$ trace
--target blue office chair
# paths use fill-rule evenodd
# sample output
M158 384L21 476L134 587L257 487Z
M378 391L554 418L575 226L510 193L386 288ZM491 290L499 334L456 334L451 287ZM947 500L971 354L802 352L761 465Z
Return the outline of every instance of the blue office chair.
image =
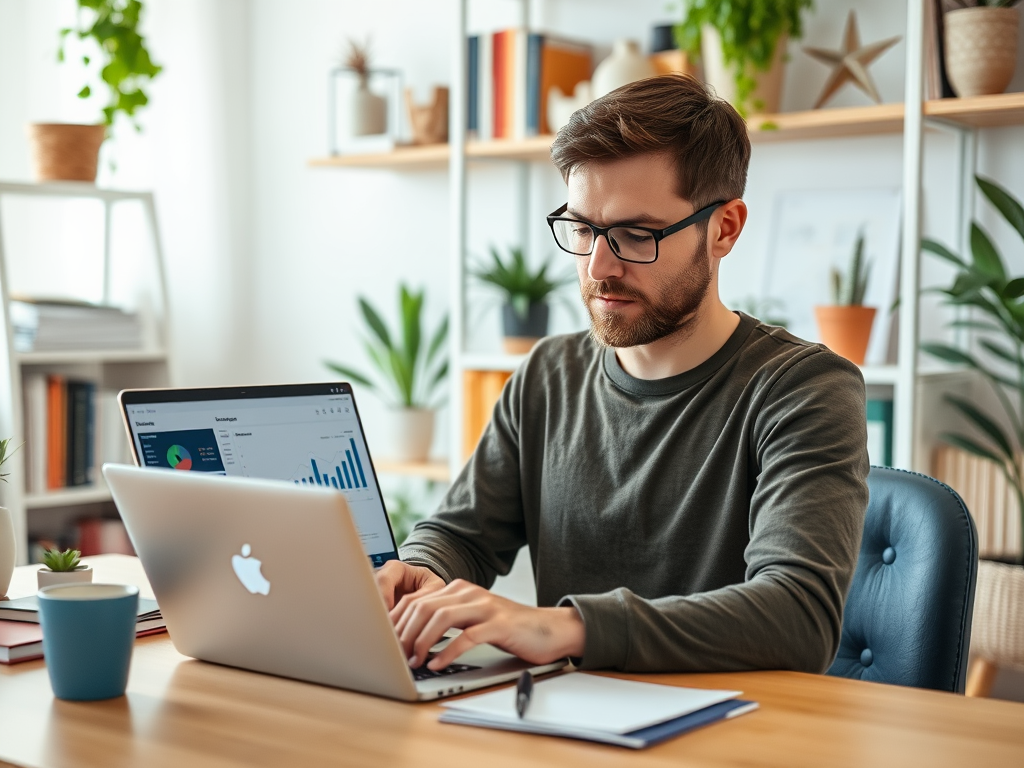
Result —
M845 609L840 649L827 674L878 682L964 693L978 561L978 543L975 525L961 498L949 487L925 475L895 469L872 467L868 479L870 496L859 559Z

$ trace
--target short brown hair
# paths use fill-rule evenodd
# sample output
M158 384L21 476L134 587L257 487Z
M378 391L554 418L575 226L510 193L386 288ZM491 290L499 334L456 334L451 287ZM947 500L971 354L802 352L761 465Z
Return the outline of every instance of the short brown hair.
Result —
M679 178L679 194L698 209L715 201L740 198L744 191L751 150L745 122L731 105L714 95L704 84L689 75L670 74L637 81L619 88L573 113L569 123L559 131L551 149L551 159L566 180L572 171L589 163L607 161L654 153L666 153L674 160Z

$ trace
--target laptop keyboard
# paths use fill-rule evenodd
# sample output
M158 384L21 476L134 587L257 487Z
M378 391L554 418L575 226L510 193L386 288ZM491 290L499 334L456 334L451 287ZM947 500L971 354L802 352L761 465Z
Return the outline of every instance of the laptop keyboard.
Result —
M420 681L478 669L481 667L472 665L460 664L452 664L437 671L429 669L424 665L416 669L412 670L415 680Z

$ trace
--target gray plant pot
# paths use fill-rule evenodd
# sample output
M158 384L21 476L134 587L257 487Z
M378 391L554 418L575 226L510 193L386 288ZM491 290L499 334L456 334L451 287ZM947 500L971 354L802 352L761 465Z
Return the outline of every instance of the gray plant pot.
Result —
M505 304L502 309L503 330L505 337L530 338L539 338L547 335L549 312L549 306L545 303L530 304L528 313L525 319L518 314L510 304Z

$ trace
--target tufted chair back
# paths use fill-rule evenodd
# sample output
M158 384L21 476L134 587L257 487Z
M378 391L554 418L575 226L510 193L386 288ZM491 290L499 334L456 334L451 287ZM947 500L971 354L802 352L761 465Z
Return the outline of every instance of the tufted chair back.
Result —
M975 524L959 496L952 489L925 475L895 469L872 467L868 479L870 496L859 559L845 609L840 649L827 674L886 683L964 693L978 561L978 545Z

